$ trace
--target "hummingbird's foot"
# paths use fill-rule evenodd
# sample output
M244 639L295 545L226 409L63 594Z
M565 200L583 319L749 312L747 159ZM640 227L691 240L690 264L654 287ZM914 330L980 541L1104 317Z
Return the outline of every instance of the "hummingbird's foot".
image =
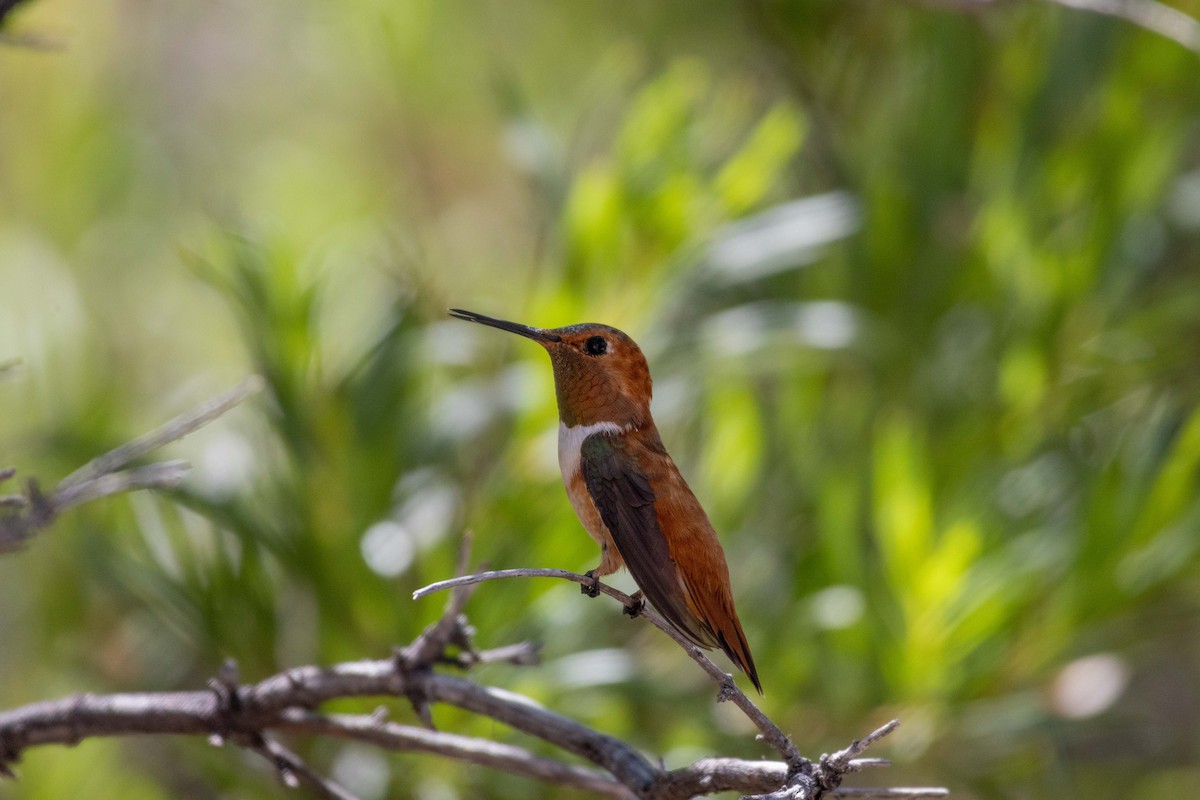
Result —
M631 596L630 603L626 604L623 609L623 613L627 615L631 618L635 618L639 616L645 607L645 602L643 592L639 590Z
M590 570L584 574L591 582L586 584L581 584L581 593L593 598L599 596L600 579L595 570Z

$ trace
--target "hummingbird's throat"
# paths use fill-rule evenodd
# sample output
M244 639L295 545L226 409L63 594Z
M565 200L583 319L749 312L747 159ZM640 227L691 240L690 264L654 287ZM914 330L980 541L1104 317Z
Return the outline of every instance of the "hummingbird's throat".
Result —
M598 368L594 362L552 352L557 403L562 423L568 427L609 423L627 429L640 427L648 421L650 400L648 372L643 369L645 380L628 380L623 374Z
M561 423L568 427L589 426L606 423L624 429L638 427L644 423L647 412L620 391L619 387L602 375L583 376L583 380L559 381L556 374L556 392Z

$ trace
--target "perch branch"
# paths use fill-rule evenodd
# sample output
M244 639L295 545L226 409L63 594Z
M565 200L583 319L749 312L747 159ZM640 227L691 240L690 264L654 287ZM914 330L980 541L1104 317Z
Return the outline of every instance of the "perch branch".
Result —
M220 742L264 735L269 729L363 741L392 750L426 752L617 798L643 797L672 800L725 791L766 791L778 786L789 772L786 763L710 757L673 771L660 770L624 743L540 707L532 699L438 673L419 678L430 699L474 711L579 755L606 771L602 772L533 755L521 747L387 722L379 715L318 715L310 709L321 703L339 699L366 697L405 697L411 677L396 668L395 659L354 661L325 668L310 666L291 669L254 684L229 686L229 694L211 690L80 696L43 702L0 713L0 773L8 774L23 750L40 745L73 744L87 738L144 734L210 736ZM947 796L945 788L837 789L832 797L938 798ZM303 781L300 768L288 763L289 768Z
M327 667L296 667L251 684L240 684L234 664L225 664L206 690L103 695L88 694L38 703L0 713L0 774L9 775L24 749L41 745L73 744L90 737L144 734L207 735L213 743L232 742L268 757L287 785L306 784L322 797L350 800L349 792L317 773L268 735L275 730L355 740L394 750L426 752L619 799L681 800L724 791L770 791L794 780L796 769L787 763L719 758L704 759L673 771L657 766L627 743L543 708L529 698L431 670L435 664L453 663L459 666L502 660L519 664L537 660L534 649L518 645L477 652L471 646L463 609L468 586L479 576L463 576L440 619L390 659L354 661ZM431 703L444 703L485 716L590 762L590 768L537 755L517 746L388 722L381 712L368 716L318 714L315 709L324 702L363 697L407 698L425 719ZM946 797L945 789L841 789L819 778L826 762L845 773L880 761L854 758L884 733L878 732L815 765L806 760L809 792L787 795L815 800L823 796L896 798L906 800ZM449 648L460 649L459 661L446 655ZM459 568L464 572L467 562L465 546Z
M721 760L710 759L666 774L659 780L659 790L666 796L688 796L732 789L765 792L754 796L760 800L813 800L828 795L842 796L941 797L947 794L944 789L920 788L891 790L879 789L843 790L839 788L844 775L866 767L887 765L886 760L857 758L869 747L895 730L900 724L895 719L831 756L823 756L816 765L803 756L789 737L755 705L735 683L731 675L723 671L698 647L683 637L652 609L643 606L638 614L672 638L720 687L718 701L733 701L759 729L761 737L783 757L783 764L772 764L771 780L750 786L745 773L738 773L737 783L717 784L717 777L730 777L729 773L716 769L727 764ZM542 577L562 579L587 586L596 585L601 593L630 607L634 599L615 588L586 576L560 569L520 568L465 575L431 584L414 592L414 600L445 590L460 591L481 583L500 579ZM704 774L703 781L691 782L694 771ZM734 773L742 768L741 762L732 762ZM755 777L764 777L756 770ZM897 792L889 795L876 793Z
M734 682L732 676L722 670L698 647L683 637L650 607L643 607L639 614L673 639L720 687L719 701L733 701L760 730L762 738L780 754L784 761L798 770L810 762L797 750L792 740L774 724ZM590 586L593 582L592 578L565 570L523 568L479 573L438 582L415 591L413 597L417 599L448 589L458 590L463 587L497 579L540 577L556 578ZM604 583L599 583L599 591L629 607L634 601L630 596Z
M287 670L254 684L229 686L220 678L207 690L79 696L37 703L0 714L0 774L11 774L11 768L24 750L38 745L73 744L85 738L142 734L205 735L218 742L262 734L271 729L291 729L317 726L311 719L296 714L331 700L361 697L407 697L414 689L430 699L483 714L600 765L626 785L648 787L659 776L659 770L627 744L542 708L529 699L452 676L398 668L395 658L344 663L325 668L309 666ZM572 769L552 773L572 785L582 785ZM489 766L503 762L511 753L491 751ZM525 775L530 767L519 758L510 770ZM477 739L478 749L485 750L489 742Z
M0 517L0 554L16 550L65 511L81 504L114 494L141 489L171 488L180 484L190 468L183 461L170 461L122 470L130 463L167 444L178 440L207 424L260 390L264 382L257 376L252 376L226 392L154 430L93 460L64 478L50 494L42 493L35 480L28 481L26 493L0 496L0 508L17 509ZM15 469L0 470L0 483L13 478Z
M656 765L629 744L544 708L530 698L432 670L439 663L464 667L488 662L536 663L536 649L523 644L476 652L463 611L471 584L519 573L549 575L583 583L588 578L554 569L466 575L421 591L425 595L439 588L455 588L440 619L388 659L347 662L328 667L306 666L283 671L256 683L240 684L235 664L227 662L205 690L77 696L37 703L0 713L0 775L14 776L12 768L26 749L42 745L74 744L86 738L146 734L207 736L212 744L232 743L264 756L288 786L305 784L320 797L353 800L350 792L315 771L270 735L275 731L311 734L358 741L393 750L427 752L621 800L683 800L724 791L769 792L761 797L818 800L823 797L889 798L911 800L946 797L941 788L839 789L842 775L883 761L856 758L871 744L895 728L894 722L816 764L800 756L787 738L746 699L764 721L764 738L796 757L785 762L708 758L674 770ZM382 712L367 716L318 714L317 707L331 701L369 697L408 699L425 725L432 729L431 704L448 704L492 719L590 763L590 768L535 754L517 746L388 722ZM698 652L688 652L711 665L706 669L721 686L721 697L735 700L740 693L729 678ZM627 605L632 598L602 584L600 590ZM465 573L469 560L465 541L458 568ZM643 611L652 622L658 615Z

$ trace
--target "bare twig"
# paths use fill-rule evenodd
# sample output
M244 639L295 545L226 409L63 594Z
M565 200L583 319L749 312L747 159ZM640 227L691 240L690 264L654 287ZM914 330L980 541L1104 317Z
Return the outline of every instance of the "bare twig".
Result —
M897 729L900 724L899 720L893 719L866 736L862 739L853 741L848 747L829 756L823 756L820 761L822 766L844 774L851 771L857 771L853 766L857 756L861 755L868 748ZM866 760L859 760L860 766Z
M326 668L300 666L253 684L237 685L228 669L214 683L225 691L208 690L108 695L84 695L33 704L0 714L0 774L12 774L9 768L25 749L39 745L74 744L86 738L142 734L211 736L240 743L274 730L325 735L368 742L394 750L429 752L611 797L638 797L673 800L726 791L769 791L787 777L788 767L784 762L704 759L674 771L660 770L625 743L542 708L528 698L447 675L424 675L422 689L432 701L447 703L484 715L573 753L606 770L600 772L533 755L520 747L390 723L377 716L318 715L309 709L335 699L374 696L406 697L409 678L396 669L393 658L345 663ZM947 796L945 789L837 789L835 797L934 798ZM285 762L297 779L308 780L295 761ZM271 746L273 758L282 754Z
M573 787L624 800L633 797L627 788L604 773L538 756L523 748L511 745L389 722L373 716L349 715L322 715L298 709L286 711L280 727L296 731L359 741L398 751L421 751L522 775L548 783Z
M1116 18L1173 41L1194 52L1200 53L1200 21L1182 11L1157 0L1041 0L1043 2L1085 12ZM998 0L908 0L915 3L973 13L978 13L1000 4Z
M1156 0L1043 0L1061 6L1117 18L1169 39L1195 52L1200 53L1200 22L1181 11Z
M308 785L320 797L330 800L359 800L356 796L332 780L321 775L308 766L301 758L277 741L264 737L254 737L254 741L246 746L266 758L275 768L283 784L290 788L298 788L301 784Z
M71 508L109 495L146 488L169 488L179 485L190 470L188 462L177 460L149 465L144 467L100 475L56 490L53 496L56 515Z
M831 793L834 797L851 798L859 798L875 800L930 800L949 796L949 791L942 787L908 787L888 788L858 787L842 787Z
M768 775L759 769L748 775L742 763L709 759L662 776L656 787L661 796L684 797L731 789L765 792L754 796L760 800L815 800L826 795L868 797L942 797L948 793L943 789L868 789L840 790L840 784L844 775L866 767L887 765L886 760L858 758L866 749L895 730L899 724L895 719L831 756L823 756L816 765L800 754L792 740L737 687L731 675L718 668L701 649L680 635L652 609L643 607L639 614L672 638L720 687L718 701L733 701L761 731L760 737L774 748L784 759L783 764L773 764ZM413 592L414 600L448 589L458 592L469 586L500 579L540 577L557 578L588 586L595 585L590 577L558 569L520 568L465 575L432 584ZM607 584L598 583L599 591L629 607L634 599ZM703 781L693 781L696 772L703 775Z
M469 637L462 614L471 593L470 584L460 584L455 587L439 620L424 630L412 644L403 650L403 657L414 663L432 664L437 654L443 653L449 644L456 644L465 649L470 650ZM468 570L471 535L469 531L464 534L459 553L456 573L459 577L466 575Z
M79 696L37 703L0 713L0 775L14 777L12 767L26 749L44 744L74 744L86 738L143 734L208 736L213 743L231 742L267 757L287 786L306 784L322 798L354 800L346 789L318 773L268 734L275 730L352 739L391 749L429 752L623 800L681 800L724 791L767 792L761 798L812 800L833 796L911 800L946 797L941 788L840 789L842 775L885 761L856 757L896 727L894 721L816 764L802 757L791 742L699 649L672 635L721 687L718 698L736 701L764 733L762 737L785 756L785 762L708 758L672 771L656 765L629 744L546 709L529 698L432 670L433 665L449 663L461 667L498 661L521 664L536 663L536 648L523 644L477 652L470 643L472 631L463 614L470 585L505 577L555 577L590 585L590 578L560 570L510 570L462 576L420 590L419 597L447 587L454 590L440 619L390 659L349 662L326 668L311 666L290 669L253 684L239 684L235 663L226 661L207 690ZM443 703L485 716L590 762L597 770L533 754L522 747L391 723L378 713L370 716L320 715L314 709L326 701L372 696L409 699L421 720L432 729L432 703ZM652 609L640 613L669 635L675 633ZM603 583L599 590L628 606L633 599ZM110 476L103 472L71 484L77 488ZM460 574L469 562L466 539L459 560ZM30 505L35 509L47 499L33 492Z
M166 444L180 439L215 419L261 389L263 382L258 376L252 376L214 399L174 419L157 429L95 459L63 479L51 493L43 494L34 480L28 481L26 494L0 495L0 509L19 509L0 517L0 554L17 549L64 511L87 502L118 493L142 489L161 489L177 487L187 474L189 466L183 461L168 461L125 470L120 469ZM16 470L0 470L0 483L11 478Z
M705 655L704 651L683 637L659 615L650 608L644 608L639 614L673 639L720 687L719 700L734 702L760 730L762 738L782 756L784 761L798 770L810 762L798 750L790 738L775 725L734 682L732 676L722 670ZM413 595L415 600L439 591L455 589L497 579L540 577L563 579L583 585L592 585L592 578L565 570L553 569L522 568L485 572L438 582L417 590ZM628 606L634 602L630 596L604 583L599 583L600 592Z
M259 376L251 376L232 388L203 404L173 419L156 429L95 459L69 475L59 484L58 491L115 471L151 452L167 444L181 439L225 413L262 389L265 381Z
M11 774L8 769L28 747L50 744L72 744L89 737L141 734L182 734L215 736L220 740L297 724L287 714L338 698L373 696L407 697L415 680L397 669L393 659L344 663L330 668L306 667L289 670L258 683L233 688L232 700L213 690L106 695L85 695L34 704L0 714L0 774ZM623 784L643 793L653 786L661 772L629 745L540 707L530 699L447 675L427 674L415 679L423 696L490 717L586 759L608 771Z
M862 739L856 740L846 748L832 755L822 755L817 765L811 769L792 771L781 787L773 791L759 795L752 795L746 800L814 800L829 793L838 793L840 785L845 775L868 766L879 766L882 759L855 759L869 747L899 728L899 720L892 720Z
M447 604L445 614L396 658L345 663L326 668L310 666L291 669L254 684L239 684L235 665L226 663L207 690L109 695L85 695L39 703L0 713L0 774L12 776L11 767L28 747L51 744L73 744L88 737L142 734L206 735L219 744L227 740L265 755L288 784L306 783L321 796L349 800L349 792L315 772L267 734L273 730L355 739L391 749L429 752L553 783L591 791L606 797L678 800L725 791L788 791L771 796L816 799L825 796L900 798L906 800L945 797L945 789L838 789L840 775L880 761L854 758L895 726L889 725L815 765L803 759L791 763L707 758L676 770L662 769L626 743L543 708L528 698L430 670L431 665L448 661L447 647L466 648L476 663L498 660L526 663L533 651L525 645L478 652L456 639L468 629L461 613L467 586L484 580L476 575L455 580L456 595ZM327 701L368 696L418 698L426 705L443 702L490 718L591 762L598 770L535 755L520 747L391 723L378 714L367 717L317 714L313 709ZM603 584L601 590L626 604L629 598ZM727 695L726 676L716 678ZM588 579L568 573L576 583ZM483 574L510 577L512 572Z

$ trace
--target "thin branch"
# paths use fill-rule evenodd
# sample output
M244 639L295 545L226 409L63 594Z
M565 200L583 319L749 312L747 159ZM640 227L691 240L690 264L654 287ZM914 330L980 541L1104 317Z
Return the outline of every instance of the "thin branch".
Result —
M790 738L779 729L735 683L731 675L723 671L705 655L704 651L683 637L651 608L645 607L639 614L673 639L720 687L719 701L733 701L760 730L763 739L783 757L784 761L795 769L801 769L810 762L798 750ZM412 595L416 600L433 593L498 579L540 577L561 579L588 586L593 584L592 578L565 570L555 569L522 568L508 570L490 571L438 582L418 590ZM598 586L601 593L630 607L634 598L602 582Z
M593 730L575 721L543 708L530 699L500 689L484 688L464 679L439 674L430 677L424 689L428 697L500 721L509 726L539 738L589 761L613 774L618 780L636 792L647 792L659 777L659 770L633 747L617 738Z
M343 663L327 668L311 666L291 669L254 684L230 687L220 679L209 690L101 695L85 695L33 704L0 714L0 773L28 747L50 744L72 744L88 737L142 734L214 735L226 740L244 732L260 732L284 724L286 710L313 708L326 701L357 697L408 697L412 692L489 717L562 748L605 769L627 786L646 789L659 777L658 769L626 743L542 708L528 698L447 675L399 668L394 658Z
M604 773L538 756L521 747L448 733L432 731L385 721L374 716L350 715L322 715L293 708L285 713L280 727L299 732L324 735L364 742L395 751L420 751L530 777L548 783L572 787L623 800L634 797L628 789Z
M1065 7L1117 18L1169 39L1195 52L1200 54L1200 22L1181 11L1156 0L1042 0L1047 2Z
M412 596L415 601L446 590L500 579L540 577L563 579L577 583L591 585L594 579L566 570L551 568L515 568L511 569L487 571L469 575L463 575L433 583L414 591ZM627 595L601 581L599 588L601 593L618 600L628 599Z
M664 796L686 798L725 791L752 792L771 792L787 781L788 769L786 763L775 761L751 761L729 758L704 758L680 769L672 770L661 785L664 789L670 785L670 792ZM932 800L949 796L948 790L940 787L884 788L855 787L838 789L824 793L824 797L865 798L878 798L882 800Z
M935 798L944 798L949 796L948 789L941 787L909 787L887 788L857 787L841 787L832 793L833 797L856 798L869 798L873 800L931 800Z
M893 719L866 736L862 739L854 741L846 748L830 756L823 756L820 764L843 773L854 771L851 767L855 759L875 743L894 732L900 725L899 720Z
M257 683L237 686L232 671L225 668L209 690L105 695L84 695L38 703L0 713L0 774L12 775L10 768L25 749L41 745L74 744L86 738L143 734L207 736L236 742L274 730L307 731L374 742L391 749L432 752L614 797L640 796L660 800L677 800L726 790L763 791L777 787L790 771L785 763L708 758L675 771L662 771L624 742L542 708L529 698L448 675L400 670L394 658L343 663L327 668L308 666L284 671ZM486 716L584 758L612 776L544 759L531 761L524 750L484 740L388 724L377 718L320 717L309 710L324 702L357 697L406 697L416 682L425 697ZM910 789L899 795L895 789L838 790L836 796L926 798L945 797L944 789ZM626 794L619 794L612 783L624 785Z
M424 630L410 646L404 649L402 656L413 663L433 663L437 654L443 653L449 644L456 644L465 649L470 649L469 635L466 629L462 614L471 593L470 584L460 584L455 587L439 620ZM464 576L468 571L471 536L469 531L464 534L460 547L457 563L456 576Z
M0 774L12 776L11 767L29 747L57 744L69 745L93 736L148 734L205 735L217 742L230 741L269 756L286 782L304 781L327 798L349 798L342 788L319 775L267 736L271 729L366 741L395 750L429 752L619 799L683 800L726 790L758 792L792 784L796 769L788 763L709 758L670 772L658 767L626 743L543 708L529 698L430 670L448 658L444 651L429 651L414 644L403 650L409 656L341 663L333 667L298 667L252 684L240 685L232 661L224 665L207 690L75 696L0 712ZM423 698L425 703L445 703L496 720L586 760L602 770L589 769L532 754L523 748L386 722L383 717L321 716L312 710L331 700L363 697ZM805 761L805 784L812 792L780 795L814 800L829 795L913 800L946 796L945 789L836 789L823 779L822 769L851 771L879 760L852 758L889 730L888 726L815 765ZM528 649L512 646L478 653L479 660L525 660ZM461 601L450 600L443 618L461 619ZM430 642L434 630L458 630L433 625L417 639ZM422 651L431 659L420 663L411 656ZM454 646L454 637L445 637L445 646Z
M168 461L125 470L121 468L170 442L176 441L207 424L260 390L264 382L257 376L252 376L228 391L156 429L95 459L66 477L50 494L43 493L35 480L28 480L26 494L0 495L0 509L18 509L15 513L0 514L0 554L18 549L40 530L48 526L63 512L78 505L117 493L143 489L165 489L179 486L190 468L184 461ZM4 469L0 471L0 483L12 478L16 470Z
M182 459L148 465L140 468L100 475L56 490L53 497L56 515L73 507L114 494L148 488L172 488L179 485L190 471L190 465Z
M225 662L207 690L79 696L29 705L0 714L0 775L14 776L11 768L28 748L51 744L74 744L86 738L143 734L201 735L218 744L228 741L267 756L287 785L306 783L322 797L351 800L348 791L317 773L268 734L277 730L358 740L391 749L429 752L623 800L682 800L723 791L771 792L761 797L812 800L833 796L911 800L946 797L945 789L839 789L842 775L883 761L855 757L896 727L892 722L815 765L802 757L784 762L705 759L672 771L657 766L629 744L544 708L530 698L431 670L434 665L449 662L459 666L498 660L528 664L535 652L525 645L478 652L469 645L470 628L462 614L468 585L514 574L563 577L578 583L591 583L586 577L555 570L515 570L462 577L442 584L456 589L441 618L393 658L289 669L253 684L240 684L234 662ZM318 715L314 710L324 702L366 697L408 698L429 723L429 704L444 703L487 717L592 763L598 770L539 756L516 746L391 723L378 714L370 716ZM694 648L689 650L722 687L720 697L736 700L740 693L725 674ZM632 599L603 584L600 590L627 605ZM768 719L764 737L773 729L775 741L790 742ZM649 620L665 630L665 625L651 609L642 611ZM458 661L447 655L447 648L459 648ZM459 571L468 563L464 547Z
M1200 53L1200 21L1182 11L1157 0L1042 0L1042 2L1067 8L1115 18L1173 41L1194 52ZM908 2L972 13L978 13L1000 4L997 0L908 0Z
M832 755L823 755L815 768L792 772L781 787L767 793L751 796L746 800L814 800L827 794L837 792L845 775L859 770L865 766L875 766L878 759L855 760L856 756L861 755L869 747L899 728L899 720L892 720L863 738L853 742L846 748ZM875 792L875 788L866 791Z
M264 385L263 379L256 375L247 378L237 385L207 402L173 419L156 429L93 460L69 475L59 484L58 491L115 471L165 445L181 439L225 413L261 390Z
M900 723L895 719L831 756L825 756L815 765L801 754L792 741L734 682L732 676L715 665L701 649L683 637L652 609L643 606L639 614L672 638L720 687L718 701L733 701L760 730L762 738L783 756L782 775L771 772L769 777L756 772L754 777L764 780L751 786L743 767L738 763L731 774L713 772L721 762L709 760L698 771L695 766L670 772L660 780L657 788L665 796L685 797L730 789L766 792L755 797L764 800L813 800L828 795L843 795L839 785L845 775L865 767L886 765L886 760L857 758L869 747L896 730ZM494 580L539 577L556 578L588 586L597 585L600 592L629 607L634 599L610 586L586 576L560 569L520 568L463 575L418 589L413 595L415 600L448 589L457 593L467 587ZM944 789L908 789L903 797L941 797L947 794ZM844 796L880 796L862 793L890 792L895 790L860 789ZM693 783L692 777L699 771L703 781ZM729 780L728 784L717 782L718 777Z
M274 766L282 782L289 788L298 788L301 784L308 785L318 796L328 800L359 800L356 796L332 780L321 775L311 768L297 755L280 743L266 737L254 737L252 741L244 746L260 754Z

